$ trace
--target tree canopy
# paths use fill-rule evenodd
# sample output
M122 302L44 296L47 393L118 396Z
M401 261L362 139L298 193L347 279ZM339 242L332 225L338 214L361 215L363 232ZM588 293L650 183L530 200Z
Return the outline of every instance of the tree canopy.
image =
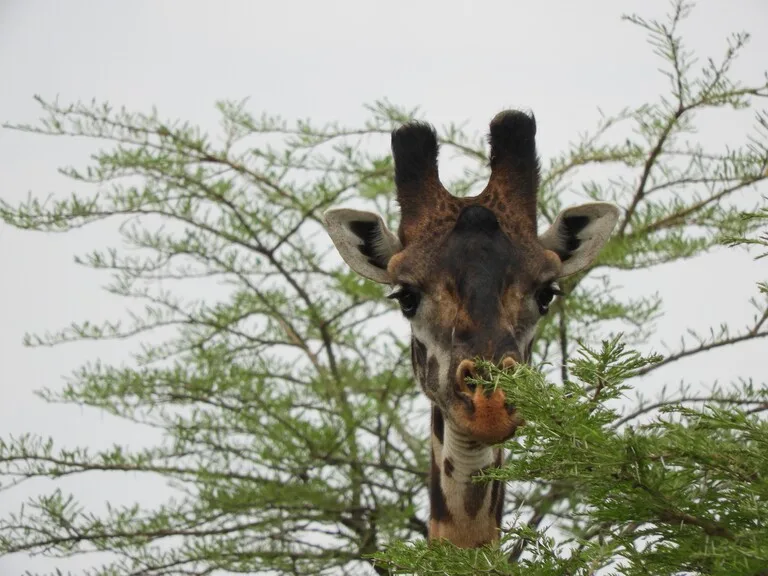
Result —
M102 221L112 221L121 236L121 247L96 248L75 262L112 275L107 290L132 302L130 319L83 321L51 334L27 336L30 347L96 340L141 342L128 365L108 365L93 359L70 376L64 386L40 391L43 400L91 407L161 432L162 440L152 447L72 448L34 434L0 439L0 487L11 496L17 483L33 477L57 478L98 473L160 475L177 493L161 506L110 506L105 514L84 509L75 495L56 489L29 499L17 512L0 519L0 554L31 553L62 557L100 551L112 557L90 575L257 574L591 574L608 566L622 574L686 573L758 576L768 565L768 531L765 526L768 468L765 388L751 383L640 401L623 412L615 406L638 378L682 358L768 336L768 288L761 284L753 323L738 332L724 325L705 335L690 334L666 357L638 352L664 305L652 290L630 298L616 289L614 271L641 271L700 255L724 245L766 243L759 191L768 174L768 116L754 106L768 96L768 80L737 82L731 68L750 36L741 32L728 39L723 56L697 65L678 28L692 7L677 1L667 19L626 18L649 37L670 87L653 102L615 112L558 156L544 158L539 203L542 223L549 222L574 197L611 201L623 208L617 231L593 267L568 281L536 334L533 366L494 377L530 422L508 446L511 456L503 467L486 475L507 480L507 533L498 548L469 551L425 544L428 404L412 380L404 328L382 288L355 275L336 256L322 226L322 211L353 200L376 208L394 229L397 217L387 139L394 128L423 114L382 100L368 107L369 120L360 126L322 125L250 113L245 102L219 102L222 132L213 136L188 123L93 102L65 104L37 97L45 115L36 125L12 124L9 128L43 135L93 138L103 146L86 167L61 169L75 183L99 185L97 193L44 199L34 196L17 206L0 199L0 219L17 229L64 233ZM485 141L453 124L437 128L441 144L466 169L447 184L456 195L474 194L489 175ZM737 114L753 108L754 128L738 146L708 149L694 140L699 113Z

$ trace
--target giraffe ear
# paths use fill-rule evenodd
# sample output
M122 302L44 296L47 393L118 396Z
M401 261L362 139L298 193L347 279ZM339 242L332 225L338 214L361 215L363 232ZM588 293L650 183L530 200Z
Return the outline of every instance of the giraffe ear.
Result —
M389 229L377 213L340 208L327 210L324 214L324 219L328 233L341 256L351 269L366 278L381 283L390 284L391 280L387 271L387 266L391 257L402 249L400 241Z
M600 202L585 204L563 210L557 217L549 229L539 237L541 243L546 249L556 252L562 263L561 277L569 276L582 270L591 264L605 244L614 228L620 213L618 207L609 203Z

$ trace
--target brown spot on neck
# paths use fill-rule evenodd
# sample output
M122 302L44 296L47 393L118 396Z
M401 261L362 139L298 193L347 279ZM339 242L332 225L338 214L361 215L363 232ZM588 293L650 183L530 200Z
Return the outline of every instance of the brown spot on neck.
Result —
M438 441L442 444L444 440L444 419L443 415L441 411L437 406L433 405L432 412L432 430L435 437Z
M434 451L432 451L431 458L430 489L430 497L431 519L437 522L449 521L451 518L451 514L448 508L445 495L441 485L441 471L435 459Z
M480 482L474 480L475 477L492 468L496 468L502 465L503 457L503 452L501 448L495 448L494 463L472 474L470 478L470 482L467 486L465 492L465 500L464 504L467 515L473 518L476 517L483 505L487 493L490 489L491 495L489 508L492 515L496 513L502 483L496 480ZM498 526L501 520L497 520Z
M490 487L489 482L477 482L472 479L479 474L474 472L464 491L464 508L467 515L471 518L475 518L482 507Z

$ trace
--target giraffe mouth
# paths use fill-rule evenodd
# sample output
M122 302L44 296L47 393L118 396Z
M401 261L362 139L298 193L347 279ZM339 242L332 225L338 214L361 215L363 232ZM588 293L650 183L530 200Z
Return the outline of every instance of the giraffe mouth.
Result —
M464 436L473 441L486 445L493 445L502 443L513 437L517 429L524 424L524 420L513 405L507 403L506 395L501 388L489 389L482 387L477 387L472 391L458 391L446 411L447 419L460 435Z

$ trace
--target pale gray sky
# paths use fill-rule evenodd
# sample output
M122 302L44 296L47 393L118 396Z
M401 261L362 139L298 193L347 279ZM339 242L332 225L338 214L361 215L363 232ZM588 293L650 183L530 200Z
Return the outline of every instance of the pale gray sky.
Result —
M421 107L430 122L467 121L469 129L484 130L492 115L506 107L528 107L536 113L542 156L562 150L577 133L595 126L598 105L608 113L653 99L666 86L642 31L619 20L624 11L662 17L668 8L667 0L522 2L394 1L380 3L352 1L300 2L165 0L100 1L0 0L0 121L32 122L40 115L32 94L65 101L96 98L142 112L155 105L163 116L178 117L216 130L215 99L250 97L250 110L298 118L354 123L365 119L363 104L384 97L397 104ZM49 349L23 349L22 334L57 329L74 320L114 318L125 305L99 289L108 279L73 265L72 255L114 240L108 225L53 237L0 228L0 437L27 432L53 436L60 444L103 446L114 441L145 442L152 437L112 418L72 407L48 406L31 394L35 388L60 385L61 377L91 358L118 361L126 355L120 343L87 344ZM701 329L728 319L737 327L752 318L747 299L753 292L753 281L766 274L744 253L731 251L656 269L652 276L626 274L621 277L629 292L658 289L665 298L667 316L658 324L660 337L676 340L686 325ZM0 193L6 200L21 201L29 191L39 195L71 192L71 183L56 173L57 166L86 163L93 143L40 137L0 129ZM689 44L703 56L720 56L726 34L745 29L757 34L734 71L738 77L760 79L768 52L768 4L763 0L702 2L684 28ZM694 383L731 380L735 366L743 376L758 376L765 365L765 342L724 349L701 360L676 363L657 376L652 389L684 379ZM163 496L156 483L96 475L90 479L65 482L63 486L84 495L84 502L100 510L105 502L155 501ZM94 559L55 562L16 557L0 559L0 576L54 567L83 569ZM705 117L702 139L712 145L740 140L749 121L732 124ZM20 496L53 486L48 482L38 482L21 491L0 495L0 515L18 507Z

